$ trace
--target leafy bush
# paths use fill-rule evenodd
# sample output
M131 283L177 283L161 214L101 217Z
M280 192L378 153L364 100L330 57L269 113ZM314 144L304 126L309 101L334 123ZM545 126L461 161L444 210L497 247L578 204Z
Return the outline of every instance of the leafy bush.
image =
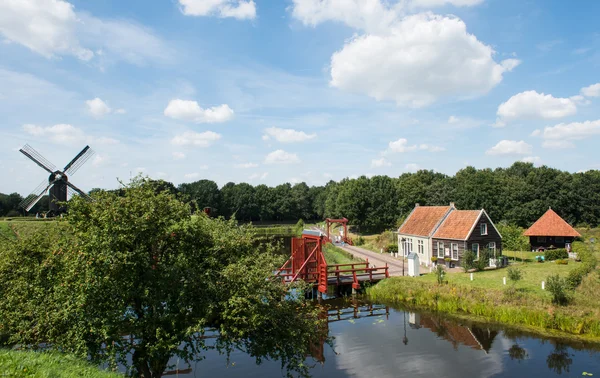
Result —
M301 235L304 229L305 225L304 221L301 219L300 218L294 227L295 234L300 235Z
M509 280L513 281L513 283L515 283L520 280L522 279L522 272L519 268L513 267L508 267L507 272L507 273Z
M570 293L569 291L571 287L566 279L562 278L557 274L548 277L546 283L546 288L552 296L552 303L559 305L565 305L569 303L570 299Z
M397 253L398 251L398 244L394 243L391 243L386 247L386 251L389 253Z
M475 253L471 250L466 250L463 255L462 264L461 264L465 272L476 267L476 263L475 261L476 257Z
M365 241L363 237L361 236L357 236L359 237L355 240L354 244L357 246L361 246L365 244Z
M582 281L585 276L596 268L597 263L597 259L594 254L589 251L584 250L578 253L581 260L582 264L574 270L570 271L567 277L567 281L570 287L574 289L580 285Z
M434 256L432 256L431 259L432 262L436 263L438 261L438 257Z
M488 265L489 267L489 261L490 255L488 251L486 250L480 250L479 258L475 263L475 268L479 270L484 270Z
M444 280L446 275L446 271L444 266L442 265L437 265L435 271L437 283L440 285L444 283Z
M555 263L561 265L568 265L568 259L559 259L555 260Z
M547 250L545 253L545 259L549 261L551 261L559 259L566 259L569 257L567 252L566 249L555 249L553 250Z

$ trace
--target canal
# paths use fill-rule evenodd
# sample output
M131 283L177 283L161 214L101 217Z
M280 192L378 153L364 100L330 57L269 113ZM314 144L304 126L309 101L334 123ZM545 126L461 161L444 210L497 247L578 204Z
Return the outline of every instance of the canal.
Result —
M328 319L328 330L332 340L331 345L321 341L315 342L306 361L313 377L341 378L346 377L518 377L572 377L590 374L600 377L600 345L576 341L542 337L492 325L480 324L452 320L442 315L414 312L359 300L337 299L323 302L330 308L324 314ZM254 358L238 351L232 353L229 358L214 351L209 351L204 354L206 358L189 366L182 364L178 365L180 377L281 377L286 375L278 361L264 361L258 366Z

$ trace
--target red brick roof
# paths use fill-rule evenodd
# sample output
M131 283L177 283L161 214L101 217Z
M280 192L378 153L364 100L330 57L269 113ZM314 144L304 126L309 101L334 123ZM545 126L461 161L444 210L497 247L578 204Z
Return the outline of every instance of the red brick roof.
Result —
M580 237L581 235L556 213L550 208L546 213L539 218L529 229L524 232L524 236L557 236Z
M438 229L433 236L434 238L445 239L453 239L466 240L468 237L475 223L483 212L480 210L453 210Z
M451 208L450 206L417 206L405 221L403 225L399 229L399 234L404 234L427 237L433 232L435 228Z

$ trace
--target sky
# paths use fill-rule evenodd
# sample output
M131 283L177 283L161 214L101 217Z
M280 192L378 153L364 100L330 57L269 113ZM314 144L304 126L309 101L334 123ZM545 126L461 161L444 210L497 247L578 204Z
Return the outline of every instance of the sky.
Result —
M487 168L506 167L519 160L573 172L600 169L600 25L600 2L595 0L301 0L96 0L0 0L0 168L6 174L0 182L0 192L28 194L48 175L17 151L27 143L60 169L87 144L97 153L69 180L82 189L117 187L139 173L178 184L205 178L216 181L221 186L231 181L274 186L285 182L318 185L348 177L387 175L394 177L426 168L451 175L465 167Z

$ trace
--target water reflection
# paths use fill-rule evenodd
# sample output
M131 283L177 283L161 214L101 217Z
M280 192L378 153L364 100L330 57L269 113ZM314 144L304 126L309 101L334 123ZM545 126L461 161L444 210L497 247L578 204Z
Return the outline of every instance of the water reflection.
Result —
M555 339L545 339L538 336L491 325L452 320L440 315L395 309L382 305L354 300L339 299L334 301L326 301L321 317L328 320L324 325L331 339L324 337L311 341L306 353L306 363L313 377L341 378L346 377L430 377L434 376L453 377L519 377L580 375L585 371L600 377L600 362L599 345ZM198 377L217 376L221 378L258 376L263 377L280 377L288 374L276 359L263 359L258 366L254 358L238 350L233 350L229 356L220 355L214 351L209 351L205 359L191 366L192 370L187 375L179 370L179 377Z

